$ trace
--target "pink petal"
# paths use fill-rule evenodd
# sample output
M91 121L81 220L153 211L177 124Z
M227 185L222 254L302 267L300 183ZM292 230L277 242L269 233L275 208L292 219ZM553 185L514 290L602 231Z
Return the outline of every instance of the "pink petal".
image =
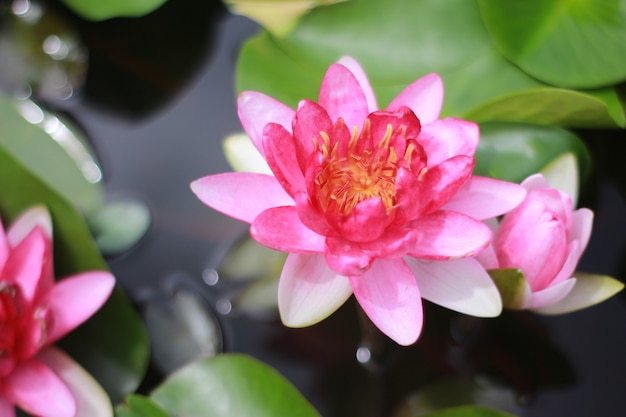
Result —
M525 308L538 309L549 306L556 303L565 298L575 285L576 279L572 278L564 281L560 283L532 293L532 297L530 301L530 305Z
M542 188L546 188L550 187L548 182L542 174L538 173L530 176L525 179L521 184L524 187L529 191Z
M268 208L280 206L294 205L294 201L285 191L274 177L262 174L246 173L225 173L223 174L211 175L197 180L191 183L191 188L200 200L210 207L233 218L249 223L253 221L255 217Z
M1 392L0 394L0 416L7 417L14 417L16 416L15 412L15 408L12 402L10 402Z
M457 155L473 156L479 141L479 129L476 123L460 119L449 118L438 120L428 124L422 122L422 129L417 141L423 146L428 156L428 165L433 166Z
M472 176L447 203L441 207L445 210L455 211L466 214L479 220L483 220L499 216L506 213L514 208L521 203L526 195L526 189L519 185L510 182L497 180L489 178L477 176Z
M349 69L356 78L366 98L369 112L372 112L378 110L376 98L374 92L370 83L363 69L357 61L353 58L349 56L343 56L336 62L342 65Z
M8 399L30 414L48 417L76 417L76 402L71 392L58 376L36 358L20 363L4 381L4 389Z
M372 242L362 243L359 245L365 253L372 257L402 257L413 248L414 248L421 236L420 232L414 229L404 228L402 229L391 229L387 231L379 238Z
M402 259L377 259L372 265L370 269L362 275L349 277L356 298L363 310L374 324L386 335L401 345L410 345L417 340L421 332L423 320L422 306L419 289L412 272Z
M488 274L476 259L471 258L449 261L431 261L421 260L409 257L403 258L414 274L420 290L422 298L458 312L479 317L494 317L500 315L502 308L502 302L497 288Z
M415 81L404 89L399 95L392 100L387 109L394 110L402 106L406 106L412 109L423 125L433 122L438 119L443 102L443 84L441 78L436 73L431 73Z
M267 162L279 183L292 197L298 192L306 190L304 179L304 175L297 160L293 155L297 155L297 151L293 136L281 126L277 124L271 123L265 127L263 140L266 158Z
M443 204L447 203L469 179L474 166L474 159L466 156L456 156L445 161L427 170L423 177L420 189L419 201L421 214L429 214L436 210L441 208Z
M279 251L300 253L311 252L324 252L324 237L307 228L300 220L294 206L287 207L277 207L266 210L257 216L251 226L250 231L251 235L256 241L265 246Z
M62 351L54 347L50 347L39 353L37 358L46 365L58 376L74 395L78 408L76 417L113 417L113 412L112 405L108 395L93 377L88 373L77 363Z
M490 244L487 248L476 255L475 258L486 270L499 268L498 260L497 259L493 246Z
M45 206L35 206L22 213L11 225L7 233L7 238L11 247L15 247L22 240L37 226L39 226L45 237L50 240L52 239L52 223L49 212Z
M110 295L115 285L115 278L109 272L101 271L93 271L77 274L58 282L45 296L42 300L42 304L48 304L54 319L52 325L48 332L47 344L50 345L88 319L104 304Z
M360 249L358 245L342 238L326 238L326 244L325 259L331 269L342 275L360 275L369 268L373 260L373 258Z
M580 242L581 252L585 250L589 241L591 235L593 224L593 219L594 215L592 211L583 207L573 212L572 217L572 225L570 233L570 240L577 240Z
M487 247L491 237L491 230L483 223L461 213L442 211L441 210L412 222L411 227L423 233L421 238L409 254L417 258L436 260L446 260L457 259L475 255Z
M296 209L301 222L311 230L321 235L328 236L334 236L339 233L329 225L325 216L320 213L312 204L310 199L307 193L302 192L295 195L296 205Z
M243 127L246 132L259 151L264 155L264 151L262 141L263 130L266 124L273 122L281 125L290 132L295 111L284 104L262 93L251 91L241 92L238 98L238 114Z
M325 132L329 136L333 130L333 123L326 110L320 105L309 100L302 100L299 104L293 122L293 134L296 148L296 152L292 157L296 157L303 173L305 171L309 162L310 155L314 152L316 141L320 146L323 142L321 132Z
M385 205L380 197L373 197L360 202L356 205L348 215L341 215L337 221L336 225L342 236L348 240L359 242L371 242L378 238L383 234L391 219L387 214Z
M347 278L336 273L328 267L323 256L318 254L290 254L287 258L280 278L278 290L278 305L281 318L284 324L290 327L305 327L316 323L324 319L337 310L352 295L352 289Z
M36 227L24 238L19 241L16 247L12 250L2 272L2 278L19 285L21 293L26 302L30 303L36 297L41 278L45 275L43 271L45 259L44 258L48 251L46 247L50 242L44 235L40 227Z
M0 220L0 276L8 258L10 249L9 246L1 219Z
M338 64L333 64L328 69L321 84L318 102L328 113L333 123L339 118L343 118L347 127L352 130L355 125L360 129L369 113L369 106L364 92L358 80L349 69L342 65Z
M574 241L569 243L567 256L560 270L556 276L551 280L550 284L551 286L555 285L572 277L582 253L581 247L579 241Z

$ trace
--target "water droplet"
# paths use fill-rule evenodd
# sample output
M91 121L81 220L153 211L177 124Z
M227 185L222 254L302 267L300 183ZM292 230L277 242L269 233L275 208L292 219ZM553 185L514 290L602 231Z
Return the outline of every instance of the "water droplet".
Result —
M219 313L223 315L229 315L232 310L232 305L230 301L230 300L224 298L217 300L215 308L218 312Z
M363 364L368 363L371 359L371 353L370 349L364 346L361 346L357 349L356 354L356 358L359 362Z
M202 279L205 284L211 286L218 284L220 277L219 278L219 274L216 269L210 268L208 268L203 271L202 275Z

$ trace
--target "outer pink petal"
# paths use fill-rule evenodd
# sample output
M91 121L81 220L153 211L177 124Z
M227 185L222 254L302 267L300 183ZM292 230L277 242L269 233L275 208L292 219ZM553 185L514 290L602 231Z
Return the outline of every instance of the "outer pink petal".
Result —
M5 380L4 389L7 397L21 408L31 414L48 417L76 417L76 403L74 397L67 387L54 372L38 360L32 359L25 362L21 362Z
M110 295L115 285L115 278L109 272L101 271L92 271L78 274L65 279L57 283L45 296L41 304L48 304L54 319L52 326L48 331L47 345L51 344L81 324L94 314L106 301Z
M7 399L4 395L0 393L0 416L7 417L14 417L16 416L15 411L15 407L12 402Z
M422 303L419 289L412 272L402 259L377 259L369 270L362 275L349 277L356 299L372 322L386 335L401 345L410 345L417 340L421 332L423 321Z
M497 180L489 178L477 176L472 176L447 203L442 206L442 209L464 213L479 220L483 220L499 216L511 210L521 203L526 195L526 189L519 185L510 182Z
M490 244L487 248L476 255L475 258L483 267L483 268L487 270L492 269L497 269L499 266L498 262L493 246Z
M413 272L417 281L422 297L432 302L453 310L466 314L481 317L494 317L500 315L502 308L502 302L497 288L488 274L478 261L473 258L469 258L451 261L428 261L405 257L406 262Z
M287 258L280 278L278 290L278 305L281 318L284 324L290 327L305 327L316 323L324 319L337 310L352 294L352 289L347 278L336 273L327 266L323 255L313 254L290 254Z
M541 173L531 175L524 180L521 184L523 186L529 191L541 188L546 188L550 187L548 182Z
M287 207L279 207L268 209L257 216L251 226L250 232L252 237L258 242L263 245L273 249L285 252L308 253L313 252L324 253L324 244L325 238L309 229L300 221L295 207L289 206Z
M581 252L585 250L589 241L591 235L594 215L592 211L583 207L573 212L572 217L572 227L570 233L570 240L577 240L580 242Z
M113 417L113 411L111 402L107 394L94 378L89 374L77 363L65 353L55 347L50 347L39 353L37 358L52 370L63 382L70 390L75 398L78 408L76 417Z
M573 288L576 282L576 278L572 278L561 282L561 283L548 287L542 290L532 293L532 297L530 300L530 305L525 307L530 309L546 307L556 303L560 301L568 295Z
M191 188L200 200L210 207L231 217L251 224L255 217L268 208L280 206L294 205L294 200L285 191L274 177L269 175L249 173L224 173L201 178L191 183Z
M417 80L405 88L397 97L392 100L387 109L392 111L402 106L406 106L412 109L423 125L430 123L438 119L443 102L443 84L441 78L436 73L431 73Z
M35 297L39 288L39 283L43 274L45 258L47 250L46 246L51 243L43 234L41 228L37 227L32 229L28 236L19 241L16 247L12 250L9 258L6 263L2 272L2 278L18 284L22 295L26 301L30 303Z
M369 106L364 92L359 82L353 73L347 68L340 64L333 64L328 69L321 84L318 102L328 113L333 123L339 118L343 118L347 127L352 130L355 125L360 129L369 113Z
M568 246L567 256L560 270L556 275L550 282L550 287L557 284L572 277L582 253L579 241L572 241Z
M264 155L264 151L262 141L263 130L266 124L273 122L281 125L291 133L292 119L296 112L284 104L262 93L251 91L241 92L238 98L238 112L240 120L244 129L259 151Z
M428 124L423 123L421 132L418 138L418 142L422 145L428 156L428 166L433 166L438 164L445 160L458 155L473 156L479 141L479 129L476 123L460 119L450 118L438 120Z
M376 98L371 85L363 69L357 61L353 58L349 56L343 56L336 62L342 65L349 69L356 78L360 85L366 98L368 105L368 109L370 113L374 111L378 110Z
M487 247L491 237L491 230L483 223L461 213L443 211L441 210L412 222L411 227L423 233L422 237L408 255L418 258L436 260L446 260L457 259L475 255Z

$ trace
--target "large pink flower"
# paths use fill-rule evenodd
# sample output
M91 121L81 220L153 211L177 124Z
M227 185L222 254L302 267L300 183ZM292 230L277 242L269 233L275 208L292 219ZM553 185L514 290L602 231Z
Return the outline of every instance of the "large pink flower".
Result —
M440 77L433 73L416 81L399 94L384 111L378 110L375 97L362 69L355 60L346 57L329 67L322 82L318 103L303 99L296 111L266 95L256 92L243 92L239 98L239 115L245 130L267 162L275 176L250 173L231 173L208 176L192 183L192 190L209 206L230 216L251 223L252 237L265 246L290 253L281 275L279 287L279 310L284 323L295 328L321 321L338 308L353 293L368 316L382 331L400 344L411 344L418 338L422 325L421 296L460 311L486 316L499 314L501 306L497 291L473 256L489 245L491 232L480 220L504 213L519 203L525 195L523 188L513 184L472 176L473 156L479 137L477 124L453 118L438 120L443 98L443 86Z
M505 306L514 309L531 309L541 313L553 314L568 312L589 306L609 297L622 288L622 284L609 277L578 273L573 277L576 266L589 241L592 228L593 212L585 207L574 211L572 201L569 195L551 187L542 175L536 174L526 179L522 184L529 192L520 205L505 215L497 227L491 246L477 257L487 269L494 270L503 269L492 273L503 293Z
M71 359L51 345L91 316L106 300L112 291L115 281L111 273L100 271L82 273L55 283L52 260L52 228L49 214L45 208L39 207L27 211L14 222L6 234L0 222L0 415L4 417L15 416L15 405L33 415L48 417L73 417L77 415L77 398L68 386L74 383L77 372L73 368L80 368Z

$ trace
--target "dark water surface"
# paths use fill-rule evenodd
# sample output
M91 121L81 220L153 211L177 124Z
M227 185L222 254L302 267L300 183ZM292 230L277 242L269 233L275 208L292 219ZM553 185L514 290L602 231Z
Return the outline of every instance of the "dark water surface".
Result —
M186 288L198 296L206 310L214 313L220 322L224 351L245 352L277 368L300 389L324 416L386 416L402 398L414 391L425 390L443 378L460 377L483 385L482 399L526 417L580 417L625 415L626 371L626 310L624 293L591 309L556 317L541 317L526 313L507 313L495 320L467 319L426 302L424 334L416 346L401 349L384 340L376 359L363 367L354 356L360 341L357 309L352 301L327 321L308 329L284 329L274 315L249 316L229 307L224 286L204 284L228 246L246 233L247 226L216 213L199 202L189 189L190 181L206 175L230 170L222 154L221 141L227 134L241 130L236 114L233 79L239 46L258 29L250 20L228 15L217 3L170 0L166 10L141 19L77 24L90 49L91 66L83 96L62 105L86 131L101 159L108 195L138 197L150 207L154 222L146 237L129 252L110 260L111 268L140 309L157 300L167 301L175 288ZM623 132L583 132L595 158L595 174L586 187L582 201L596 212L595 232L579 269L624 278L626 243L626 208L621 139L626 139ZM158 380L167 363L155 363L145 389Z

